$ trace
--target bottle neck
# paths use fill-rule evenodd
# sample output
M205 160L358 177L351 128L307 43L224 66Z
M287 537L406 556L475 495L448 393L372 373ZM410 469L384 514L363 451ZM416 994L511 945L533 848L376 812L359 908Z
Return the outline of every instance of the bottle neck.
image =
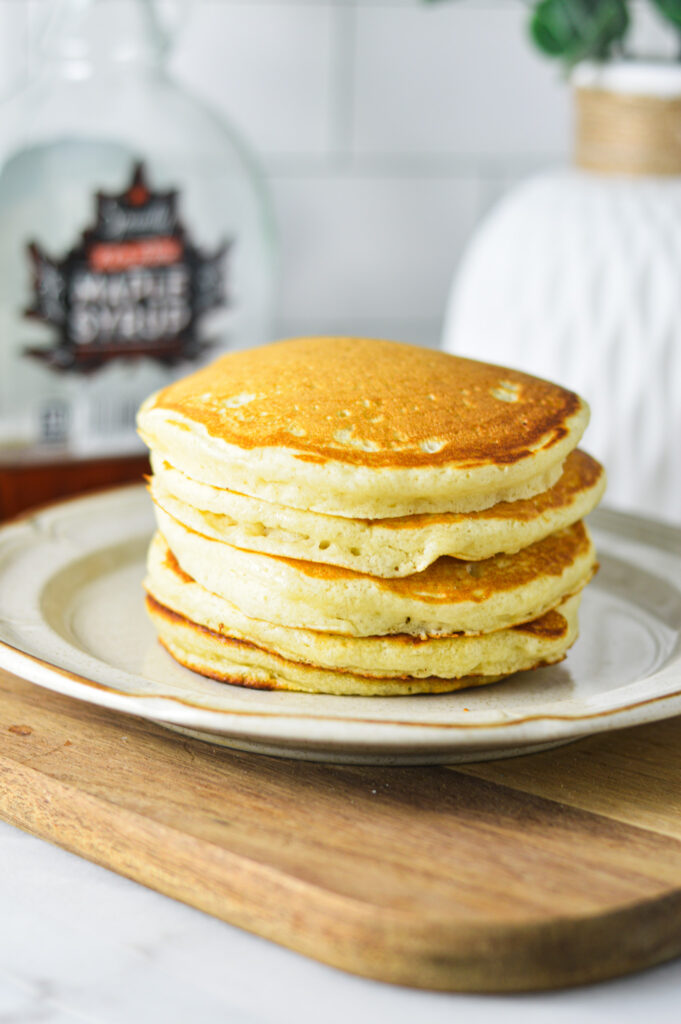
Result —
M167 39L158 20L151 0L55 0L44 30L40 47L43 59L50 66L59 66L64 73L79 77L87 77L99 70L125 64L127 68L152 69L161 68L167 49Z

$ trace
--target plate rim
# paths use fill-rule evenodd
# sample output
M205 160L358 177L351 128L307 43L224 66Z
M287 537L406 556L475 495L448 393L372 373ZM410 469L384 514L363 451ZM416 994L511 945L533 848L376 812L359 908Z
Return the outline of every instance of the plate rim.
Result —
M182 724L236 739L251 738L255 741L277 740L277 730L253 731L235 728L240 723L306 723L371 732L373 737L345 735L337 738L283 735L278 738L309 748L327 749L340 744L347 750L375 747L377 751L404 750L405 754L445 747L452 754L464 749L491 749L502 745L527 746L537 742L539 725L550 728L540 735L540 740L569 739L662 719L681 713L681 689L639 698L616 707L578 713L539 712L495 721L443 722L366 718L354 714L331 716L314 712L239 708L226 709L210 708L173 694L129 693L65 668L0 638L0 666L35 684L86 702L142 717L158 723ZM638 543L668 550L681 557L681 529L668 521L603 507L589 517L594 527ZM106 500L126 493L141 497L145 484L130 483L53 501L23 512L0 525L0 536L66 506ZM197 718L215 720L201 727L159 707L192 710ZM603 728L589 728L598 721ZM59 680L60 687L49 683ZM150 701L158 706L149 709Z

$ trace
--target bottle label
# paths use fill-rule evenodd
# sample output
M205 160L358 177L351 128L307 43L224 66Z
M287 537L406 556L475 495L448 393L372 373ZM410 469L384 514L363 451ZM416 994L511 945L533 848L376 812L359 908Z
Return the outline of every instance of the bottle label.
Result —
M28 247L33 273L33 296L25 315L47 323L57 330L56 342L48 347L26 347L23 354L40 360L56 371L89 372L112 360L146 357L168 366L200 356L210 345L199 332L202 317L215 308L227 305L226 262L231 243L225 242L212 252L202 251L191 242L178 214L178 189L154 192L149 185L143 163L137 163L127 188L120 194L96 193L96 223L82 233L80 241L61 259L52 258L34 241Z

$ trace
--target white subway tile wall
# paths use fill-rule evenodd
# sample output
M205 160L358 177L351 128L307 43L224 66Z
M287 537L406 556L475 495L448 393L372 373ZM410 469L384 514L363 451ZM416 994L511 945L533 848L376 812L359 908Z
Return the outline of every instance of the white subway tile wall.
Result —
M277 333L368 333L437 345L448 288L463 249L477 222L510 185L536 170L570 158L570 98L559 68L534 52L526 37L527 5L520 0L463 0L431 4L410 0L163 0L164 14L182 24L171 65L178 76L231 120L255 151L272 188L281 237L282 275ZM49 0L0 0L0 97L17 86L37 61L26 41L34 38ZM638 5L634 37L637 52L674 53L675 41L645 5Z
M506 0L501 5L413 4L407 7L366 7L358 9L356 36L352 143L357 154L391 153L495 159L520 155L564 155L567 147L566 121L569 96L554 67L532 56L526 38L527 8L521 3Z
M28 68L28 5L19 0L4 0L0 5L0 100L4 99L25 84Z
M329 152L333 141L329 113L335 76L335 10L326 3L287 6L282 3L231 4L221 0L205 0L197 5L192 17L186 24L173 61L174 69L195 91L233 119L244 134L261 154L297 154L309 157L322 156Z

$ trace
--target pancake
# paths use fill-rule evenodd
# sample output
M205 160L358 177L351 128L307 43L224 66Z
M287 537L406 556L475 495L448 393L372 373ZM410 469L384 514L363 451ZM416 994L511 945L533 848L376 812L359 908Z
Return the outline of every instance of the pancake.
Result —
M511 554L583 518L596 506L605 488L605 474L597 461L578 449L567 457L560 479L552 488L532 498L500 503L480 512L427 514L383 519L352 519L290 508L193 481L157 455L152 455L153 476L149 486L154 501L172 517L197 532L241 549L340 566L379 577L403 577L423 570L440 556L447 555L466 560L482 560L502 551Z
M431 676L416 678L402 674L392 677L321 668L310 664L292 661L250 642L244 642L197 624L165 607L149 596L146 607L156 627L162 644L179 663L204 675L229 683L260 689L291 690L342 695L382 696L421 693L441 693L494 682L512 673L561 660L577 634L577 608L579 597L570 598L556 610L550 611L536 621L483 637L462 637L457 640L460 645L476 645L480 674L449 678Z
M143 405L138 416L139 433L153 451L192 480L284 506L341 517L380 519L426 513L478 511L503 501L521 500L545 491L558 480L565 457L576 447L588 421L588 407L575 393L520 372L399 343L353 338L301 338L230 355L154 394Z
M181 570L160 534L156 534L149 551L146 591L158 605L213 633L251 644L291 661L368 677L456 678L479 674L503 674L551 658L564 649L563 643L569 643L564 620L572 625L580 598L571 597L558 607L563 619L546 614L533 631L516 627L491 633L469 636L456 635L424 639L408 635L353 637L281 626L245 616L235 605L207 591Z
M421 572L404 578L382 579L339 567L245 551L190 530L156 505L157 524L181 568L207 590L238 606L245 615L281 625L356 636L398 633L417 635L489 632L535 618L587 583L595 567L595 551L582 522L555 533L513 555L499 555L474 563L443 557Z
M139 433L151 448L153 475L149 483L159 530L148 552L147 607L162 643L178 662L209 677L245 686L335 694L379 695L444 692L494 681L516 672L561 660L576 636L580 592L595 570L595 551L582 519L598 503L606 483L601 466L576 448L588 421L588 407L577 395L556 385L513 370L397 343L353 338L301 338L230 355L149 397L138 414Z

